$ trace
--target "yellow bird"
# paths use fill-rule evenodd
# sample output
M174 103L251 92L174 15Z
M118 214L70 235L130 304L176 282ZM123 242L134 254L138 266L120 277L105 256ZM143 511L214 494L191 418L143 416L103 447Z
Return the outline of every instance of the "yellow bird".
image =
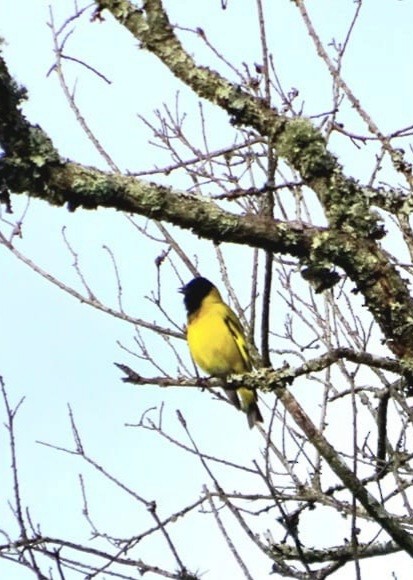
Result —
M187 341L192 358L199 367L212 376L224 378L231 374L241 374L252 370L252 364L242 326L237 316L223 300L217 288L208 280L202 277L196 277L179 290L184 294L184 303L186 308L188 320L187 327ZM256 391L243 387L236 390L225 389L228 399L238 408L242 410L247 414L249 427L253 427L255 423L263 421L257 402L257 396Z

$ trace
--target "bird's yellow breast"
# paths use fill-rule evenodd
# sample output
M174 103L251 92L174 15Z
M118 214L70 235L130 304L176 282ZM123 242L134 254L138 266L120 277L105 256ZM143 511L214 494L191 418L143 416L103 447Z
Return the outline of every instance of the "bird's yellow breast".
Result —
M222 302L209 301L208 297L197 312L189 317L187 332L187 340L191 354L196 364L209 374L216 376L223 376L233 373L242 373L250 370L250 365L244 337L242 332L229 323L235 316L228 306Z

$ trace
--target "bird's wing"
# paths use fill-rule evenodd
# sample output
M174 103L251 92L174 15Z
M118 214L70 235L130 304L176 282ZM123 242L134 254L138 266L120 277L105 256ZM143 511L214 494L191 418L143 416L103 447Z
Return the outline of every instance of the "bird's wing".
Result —
M242 326L234 312L228 307L224 320L236 344L242 359L245 365L245 371L248 371L252 370L252 364Z

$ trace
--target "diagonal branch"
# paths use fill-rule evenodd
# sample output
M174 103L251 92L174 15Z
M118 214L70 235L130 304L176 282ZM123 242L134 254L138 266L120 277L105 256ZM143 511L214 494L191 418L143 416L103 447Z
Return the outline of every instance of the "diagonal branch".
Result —
M325 140L322 135L311 123L308 119L301 117L290 118L271 108L265 100L250 94L236 84L231 83L214 70L197 64L184 48L176 35L160 0L148 0L143 3L143 9L138 9L128 0L95 0L99 11L105 9L137 39L143 47L159 58L173 74L187 85L199 96L219 106L229 114L233 124L251 127L257 130L260 135L268 137L275 146L279 155L284 158L300 173L304 182L316 192L324 206L331 223L340 225L350 219L353 227L361 234L369 235L377 229L377 217L369 211L369 206L361 188L352 179L345 176L335 157L327 149Z
M411 556L413 556L413 539L410 533L386 511L382 504L366 489L362 483L338 455L335 450L314 424L297 401L286 388L280 386L274 391L287 411L301 429L311 443L326 461L334 472L364 508L369 515L385 530L394 541L398 545Z
M377 217L371 211L364 190L350 178L345 177L340 166L328 151L322 134L305 118L288 119L279 115L264 102L228 82L215 72L195 65L176 37L159 0L146 1L144 10L140 10L125 0L96 0L100 9L106 8L140 40L144 46L160 57L171 70L199 94L223 107L237 122L253 127L272 140L279 154L301 173L303 181L317 193L330 221L330 230L253 215L241 216L225 211L209 200L198 196L175 192L164 186L137 180L131 176L107 173L60 160L48 136L38 127L29 124L19 109L24 95L11 78L4 61L0 60L0 145L6 153L0 160L0 184L15 192L40 197L57 206L67 203L70 210L80 206L85 208L110 207L178 225L216 243L225 241L295 256L304 264L316 264L329 268L332 263L341 267L356 285L356 290L364 295L367 306L379 325L393 352L413 368L413 326L411 319L413 302L407 285L376 241L383 233L377 223Z
M301 117L289 118L273 109L263 100L233 84L211 69L197 65L192 57L188 54L175 34L160 0L147 0L139 10L127 0L95 0L99 11L106 9L141 42L142 46L154 54L168 67L171 72L191 88L198 96L218 105L229 114L233 123L254 128L263 136L268 137L280 156L299 172L304 183L316 193L324 208L333 232L313 238L312 255L305 257L336 264L343 268L366 299L366 304L388 340L388 344L395 354L408 360L413 357L413 326L411 319L413 304L408 287L377 242L385 233L379 223L378 218L371 210L369 198L355 180L344 175L341 167L334 156L329 152L322 134L306 119ZM283 251L257 243L254 247ZM340 237L342 244L338 245L336 236ZM343 241L342 234L348 237Z

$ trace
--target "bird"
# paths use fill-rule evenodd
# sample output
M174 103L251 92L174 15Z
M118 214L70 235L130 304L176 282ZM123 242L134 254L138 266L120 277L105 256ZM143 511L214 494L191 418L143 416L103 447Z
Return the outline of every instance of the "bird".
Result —
M228 305L224 302L218 289L205 277L197 276L179 290L184 296L184 303L187 314L187 325L186 336L190 354L197 365L211 376L225 378L231 374L242 374L252 370L252 363L243 329L238 317ZM236 390L224 389L231 403L246 413L250 429L263 419L257 403L257 391L241 387Z

